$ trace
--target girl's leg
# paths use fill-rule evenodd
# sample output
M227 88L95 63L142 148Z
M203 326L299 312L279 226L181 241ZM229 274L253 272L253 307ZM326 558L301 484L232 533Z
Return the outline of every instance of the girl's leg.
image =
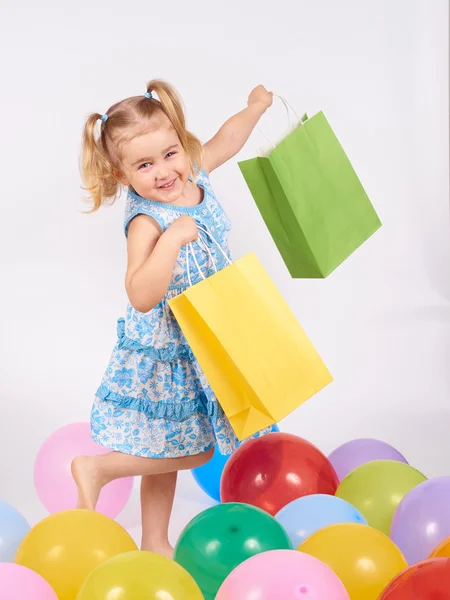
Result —
M173 504L177 478L177 471L156 475L143 475L141 485L142 540L141 550L145 550L159 553L172 558L173 556L173 549L170 544L168 538L168 534L169 522Z
M122 477L135 476L156 475L195 468L210 460L214 451L213 447L205 453L177 458L150 458L138 457L118 452L112 452L107 454L95 456L81 456L74 459L72 463L72 473L78 489L78 508L82 508L94 510L102 487L111 481Z

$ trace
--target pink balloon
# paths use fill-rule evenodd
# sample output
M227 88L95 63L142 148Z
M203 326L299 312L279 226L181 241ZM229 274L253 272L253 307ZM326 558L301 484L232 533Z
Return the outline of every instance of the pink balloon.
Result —
M57 596L52 587L39 575L33 571L25 567L11 563L0 563L0 600L58 600Z
M71 474L71 462L78 455L91 455L105 454L112 451L92 441L90 433L90 424L83 422L67 425L57 430L43 443L36 457L34 468L34 482L37 493L44 507L51 513L77 508L77 488ZM113 519L120 513L128 501L132 491L133 483L133 478L130 477L116 480L106 485L102 490L96 510Z
M294 550L273 550L256 555L246 560L230 573L220 588L215 600L305 600L309 599L318 600L351 600L343 584L334 572L326 565L314 557Z

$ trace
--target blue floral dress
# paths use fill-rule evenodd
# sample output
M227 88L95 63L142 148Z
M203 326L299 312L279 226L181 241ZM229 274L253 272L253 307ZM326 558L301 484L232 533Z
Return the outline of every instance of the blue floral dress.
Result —
M185 246L179 254L168 291L162 301L148 313L141 313L128 304L125 319L119 319L117 327L118 338L108 366L94 400L91 416L92 440L110 449L137 456L157 458L170 458L196 454L206 451L217 443L222 454L230 454L239 443L218 401L205 377L168 305L169 300L186 290L189 284ZM126 235L131 220L138 214L146 214L154 218L164 231L181 215L188 214L220 244L223 254L208 236L202 236L201 243L191 244L198 264L205 276L210 276L227 265L226 256L230 256L228 246L228 233L231 227L229 220L215 196L205 171L201 170L196 181L203 190L203 200L199 205L191 207L178 207L144 199L130 189L128 193L124 226ZM190 272L192 285L202 280L195 266Z

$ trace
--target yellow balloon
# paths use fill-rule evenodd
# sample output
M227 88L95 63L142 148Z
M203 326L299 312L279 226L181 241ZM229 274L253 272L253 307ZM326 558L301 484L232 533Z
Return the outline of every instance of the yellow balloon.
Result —
M86 510L68 510L51 515L40 522L28 532L18 549L15 559L16 563L29 568L39 574L51 584L60 600L75 600L78 590L91 571L110 558L124 552L136 550L137 547L130 535L116 522L102 514Z
M407 563L398 547L386 536L381 532L367 525L351 523L342 523L325 527L317 531L310 536L298 547L299 551L312 555L328 565L339 577L349 593L351 600L376 600L389 582L399 573L407 567Z
M189 573L177 563L156 553L135 551L117 556L105 562L90 574L80 589L76 600L191 600L205 600L197 584Z

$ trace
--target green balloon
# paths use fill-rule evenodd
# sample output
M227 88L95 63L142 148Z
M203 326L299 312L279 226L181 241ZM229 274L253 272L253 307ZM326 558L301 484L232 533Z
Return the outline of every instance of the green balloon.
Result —
M409 491L427 479L420 471L407 464L391 460L376 460L364 464L356 468L345 477L339 486L335 495L347 501L359 510L367 520L368 524L389 536L392 519L399 504Z
M223 503L212 507L196 516L186 527L181 534L175 549L174 559L190 573L199 586L206 600L214 600L220 586L233 569L248 558L266 551L278 549L293 549L288 535L282 526L268 513L256 507L240 503Z

